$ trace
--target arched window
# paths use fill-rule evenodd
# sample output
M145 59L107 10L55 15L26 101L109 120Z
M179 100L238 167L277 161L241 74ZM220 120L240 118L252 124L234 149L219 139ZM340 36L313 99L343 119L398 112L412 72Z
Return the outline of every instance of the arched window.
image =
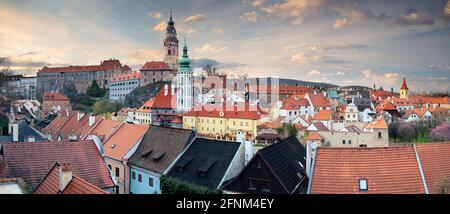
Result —
M171 49L168 49L168 55L171 55Z

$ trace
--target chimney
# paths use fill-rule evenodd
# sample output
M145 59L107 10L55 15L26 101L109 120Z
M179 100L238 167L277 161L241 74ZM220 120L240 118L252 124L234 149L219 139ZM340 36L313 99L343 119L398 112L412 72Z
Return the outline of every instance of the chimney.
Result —
M236 141L238 142L245 143L245 139L244 134L242 131L237 131L236 134Z
M67 108L66 111L66 116L69 117L69 112ZM58 107L59 107L59 106L58 105Z
M83 117L85 114L84 113L78 112L77 115L77 121L80 121Z
M164 86L164 96L167 96L168 94L168 86L166 83Z
M314 91L314 95L318 94L317 93L315 89Z
M89 122L89 126L92 127L94 125L95 121L95 117L92 113L89 117L89 121L87 122Z
M309 142L311 143L307 143L306 160L306 173L309 179L310 177L311 179L311 172L313 165L317 148L317 144L314 142Z
M61 164L59 167L59 191L61 194L70 182L71 182L72 178L72 170L70 164Z
M253 143L250 141L245 141L245 164L246 164L252 159L253 155Z
M13 138L13 142L18 142L19 140L19 124L17 123L13 123L12 126L12 132Z

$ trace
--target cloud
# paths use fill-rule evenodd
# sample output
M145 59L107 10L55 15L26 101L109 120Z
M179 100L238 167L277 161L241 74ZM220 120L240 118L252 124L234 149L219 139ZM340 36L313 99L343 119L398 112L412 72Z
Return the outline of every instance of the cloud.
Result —
M398 73L385 73L383 76L389 79L396 78L398 77Z
M179 26L176 28L178 32L182 33L191 34L195 33L198 31L195 28L183 26Z
M450 0L449 0L446 5L443 11L444 19L445 21L450 22Z
M162 16L163 15L159 12L154 12L153 14L152 12L152 17L156 19L160 19Z
M292 50L301 49L305 49L311 51L317 52L328 51L334 51L355 50L360 50L368 48L368 45L362 44L358 44L342 42L341 43L337 42L333 42L335 43L325 44L310 44L304 43L297 46L288 46L287 49Z
M127 52L127 63L134 64L142 64L148 61L154 61L161 60L163 55L163 54L162 50L144 49L133 49Z
M323 0L313 0L315 1L307 0L285 0L284 2L271 5L270 6L261 8L262 11L268 14L276 16L284 20L289 18L293 24L299 24L303 23L303 20L306 15L314 13L314 10L319 8L324 5L325 1Z
M225 50L229 47L216 47L212 45L208 44L204 44L201 48L194 49L198 52L203 53L208 52L213 53L217 53Z
M256 7L262 6L262 4L266 1L264 0L253 0L251 1L251 5L252 5Z
M257 22L258 16L257 12L253 11L252 12L248 12L244 13L241 17L240 15L240 19L246 22L253 22L253 23Z
M321 72L317 70L311 70L310 73L309 71L307 75L310 76L317 76L321 74Z
M216 32L215 33L220 35L224 34L224 30L221 28L216 28L212 30L214 31L212 32Z
M202 68L209 64L210 65L214 66L219 69L230 69L234 68L243 67L247 65L235 62L220 62L216 60L212 59L205 58L201 58L199 59L191 59L191 66L194 68Z
M423 13L413 8L409 8L411 9L406 10L404 14L397 17L394 21L394 25L401 26L423 25L434 25L434 20L430 18L429 18Z
M445 81L449 79L448 77L428 77L428 80L437 81Z
M159 32L163 32L165 31L167 27L167 23L164 21L159 22L161 23L156 24L153 28L154 31Z
M341 60L331 56L310 55L309 55L298 52L297 52L290 57L290 61L296 64L338 64L349 63L349 61Z
M346 2L341 4L337 4L331 9L336 12L337 10L338 14L342 17L335 19L333 26L334 29L338 29L358 23L363 20L367 20L369 19L373 20L382 21L388 18L388 16L383 13L377 15L372 12L368 10L359 8L357 5L349 3L350 2Z
M187 23L191 23L201 21L205 19L205 16L201 14L197 14L197 15L190 16L185 19L184 22Z
M450 71L450 65L435 64L432 64L425 66L430 69L439 70L445 70Z

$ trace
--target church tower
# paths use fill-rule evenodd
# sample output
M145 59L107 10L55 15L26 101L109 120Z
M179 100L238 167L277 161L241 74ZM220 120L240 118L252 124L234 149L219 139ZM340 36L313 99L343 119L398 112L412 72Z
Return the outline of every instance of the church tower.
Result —
M174 26L174 22L172 18L172 12L170 12L170 19L167 26L166 33L164 41L164 53L165 51L164 58L164 62L172 69L177 69L178 63L179 52L178 47L178 42L176 30Z
M177 110L182 112L186 112L191 110L193 106L193 73L190 66L191 61L188 56L188 51L187 46L185 40L183 50L183 54L179 62L179 66L178 71L176 76L177 86L178 91L177 92Z
M400 89L400 98L408 99L408 94L409 90L406 83L406 79L404 77L402 85Z

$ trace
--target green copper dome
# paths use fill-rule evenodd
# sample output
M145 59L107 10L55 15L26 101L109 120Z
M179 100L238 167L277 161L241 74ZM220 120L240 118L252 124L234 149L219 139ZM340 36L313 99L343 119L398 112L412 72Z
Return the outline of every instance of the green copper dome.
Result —
M190 64L191 62L188 56L188 49L185 41L183 48L183 54L179 62L180 64L180 69L189 69L190 72Z

